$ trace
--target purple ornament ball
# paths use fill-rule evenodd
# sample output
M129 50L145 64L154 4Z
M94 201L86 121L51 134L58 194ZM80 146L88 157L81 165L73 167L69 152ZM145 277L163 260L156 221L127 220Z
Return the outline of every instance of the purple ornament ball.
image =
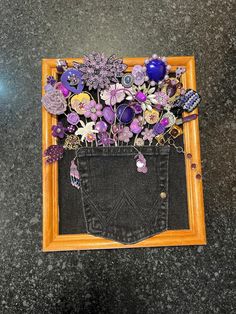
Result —
M132 107L128 106L129 105L125 103L118 106L116 114L117 114L117 118L121 123L126 124L130 123L133 120L135 113Z
M154 60L149 61L147 65L146 63L147 73L147 74L150 80L152 80L156 82L162 81L164 78L167 72L166 65L163 61L158 59L154 59Z
M98 121L95 125L95 131L96 129L99 133L103 133L107 131L108 126L106 122L102 121Z

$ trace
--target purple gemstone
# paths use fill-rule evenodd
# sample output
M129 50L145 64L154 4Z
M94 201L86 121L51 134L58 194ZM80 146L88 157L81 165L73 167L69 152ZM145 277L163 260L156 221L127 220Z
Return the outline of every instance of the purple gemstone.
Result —
M95 126L95 130L96 130L100 133L106 132L106 131L108 127L107 123L103 121L98 121Z
M147 97L143 92L139 91L140 92L137 92L135 96L136 100L140 101L141 102L145 102L147 98Z
M169 123L169 119L167 118L163 118L160 122L160 124L164 126L165 128Z
M133 120L135 113L133 109L134 108L129 107L128 104L124 104L126 103L119 105L117 109L117 119L122 123L127 124L131 122Z
M150 61L146 64L146 68L147 74L150 80L152 80L156 82L161 81L163 80L166 74L166 65L164 61L157 59L155 59Z
M113 124L115 119L115 114L113 110L108 106L106 106L106 108L105 106L103 110L102 113L103 111L103 116L107 123L108 122L109 124Z

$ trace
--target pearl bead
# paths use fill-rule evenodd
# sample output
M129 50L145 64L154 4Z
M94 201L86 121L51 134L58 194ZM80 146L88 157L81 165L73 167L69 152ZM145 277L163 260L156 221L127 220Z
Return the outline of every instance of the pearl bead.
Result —
M165 75L164 79L167 80L169 79L169 76L167 75Z
M149 59L146 59L144 62L146 65L149 61Z
M153 59L157 59L157 54L153 54L152 57Z
M150 84L151 86L155 86L156 84L156 82L155 81L151 81Z

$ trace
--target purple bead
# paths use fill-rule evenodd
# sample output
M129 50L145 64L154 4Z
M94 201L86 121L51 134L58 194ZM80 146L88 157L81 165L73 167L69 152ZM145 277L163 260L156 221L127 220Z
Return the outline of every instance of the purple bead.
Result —
M198 116L197 114L193 114L182 118L182 121L185 122L189 122L196 119Z
M147 97L143 92L139 91L140 92L137 92L135 96L136 100L140 101L141 102L145 102L147 98Z
M169 119L167 118L163 118L160 122L160 124L164 126L165 128L169 123Z
M95 130L96 130L100 133L106 132L106 131L108 127L107 123L103 121L98 121L95 125Z
M146 64L146 68L147 74L150 80L152 80L156 82L161 81L163 80L166 74L166 65L164 61L157 59L155 59L150 61Z
M73 125L69 125L67 128L67 131L70 133L74 133L76 129L77 128Z
M106 106L106 108L105 106L103 110L102 113L103 111L103 116L107 123L108 122L109 124L113 124L115 119L115 114L113 110L108 106Z
M165 129L165 126L161 124L159 122L155 124L153 128L153 132L156 136L157 135L164 133Z
M126 104L125 103L120 105L119 105L117 109L117 119L122 123L126 124L130 123L133 119L135 114L134 110Z

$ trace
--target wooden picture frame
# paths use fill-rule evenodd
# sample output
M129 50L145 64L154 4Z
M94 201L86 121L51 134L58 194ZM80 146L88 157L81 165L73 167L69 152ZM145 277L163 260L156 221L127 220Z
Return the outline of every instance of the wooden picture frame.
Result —
M110 240L93 236L88 234L59 234L59 215L58 192L58 163L46 164L44 158L42 163L43 179L43 252L55 251L78 250L105 249L128 248L153 247L170 246L197 245L202 245L206 244L202 180L196 179L196 172L191 171L190 163L186 161L186 173L187 195L188 209L189 229L181 230L169 230L135 244L130 245L126 245ZM197 165L197 172L201 174L201 163L198 119L197 119L183 125L185 151L192 153L192 158ZM186 72L182 77L182 82L185 88L191 88L196 90L195 66L195 60L193 56L182 56L180 57L168 57L167 60L174 70L179 66L186 66ZM43 152L49 145L56 144L56 138L52 137L51 132L51 126L57 123L57 117L50 114L42 106L42 148ZM42 59L42 92L44 95L44 88L46 81L46 77L50 75L56 75L56 63L57 59ZM133 66L137 64L144 64L145 58L124 58L124 63L128 65L127 72L131 71ZM71 58L66 59L70 67L73 61L82 62L82 58ZM193 113L199 113L196 108Z

